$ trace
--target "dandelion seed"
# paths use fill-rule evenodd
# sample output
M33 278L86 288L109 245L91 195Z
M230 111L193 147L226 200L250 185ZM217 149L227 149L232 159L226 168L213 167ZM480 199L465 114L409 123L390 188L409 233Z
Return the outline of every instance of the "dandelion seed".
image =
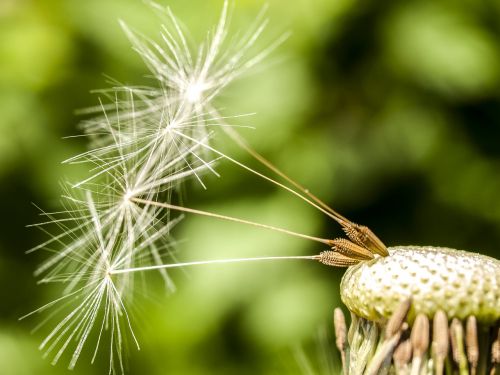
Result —
M122 21L122 27L136 50L143 59L153 75L155 87L134 87L119 85L111 89L101 91L112 103L107 105L102 104L93 110L102 115L82 124L84 131L93 141L93 149L65 161L69 163L97 163L99 169L87 179L75 185L79 187L126 162L137 164L144 155L152 156L151 163L169 159L170 154L175 155L175 148L187 148L191 150L187 157L177 161L176 167L194 169L193 164L201 163L211 167L204 159L208 157L209 150L200 146L200 141L207 142L211 136L211 127L228 126L213 103L218 94L229 84L262 60L285 39L281 38L270 46L252 55L251 50L268 23L264 20L265 8L259 15L254 23L242 37L237 40L227 41L228 28L228 2L225 0L218 24L206 41L195 49L190 47L187 40L191 39L185 33L170 9L151 2L151 6L168 19L162 27L162 43L158 43L132 30Z
M107 229L111 224L102 222L93 199L88 192L86 199L88 214L83 216L83 223L75 225L80 231L72 231L67 237L71 239L75 236L77 243L69 243L67 247L72 251L63 251L64 258L59 259L59 254L55 254L57 262L52 261L39 272L48 273L43 277L42 282L49 283L60 283L65 286L63 297L56 300L35 311L37 314L50 308L56 310L41 324L44 326L57 319L64 309L69 311L50 332L40 346L45 357L52 356L52 364L56 364L66 351L72 351L69 368L73 369L92 332L99 326L98 343L95 348L97 352L104 331L114 331L109 339L110 349L116 355L110 355L110 369L123 368L121 353L124 345L121 332L126 328L137 345L123 301L124 295L118 290L122 280L118 280L118 284L108 276L119 257L114 254L122 254L120 247L126 246L119 235L110 235ZM57 237L57 242L64 242L63 237ZM82 220L79 216L76 221Z
M162 43L155 42L130 29L125 23L121 22L123 29L153 75L154 87L135 87L115 83L114 88L98 91L107 102L99 101L99 105L85 112L98 115L82 123L82 127L90 142L90 149L64 162L89 165L89 176L64 188L63 203L65 210L52 213L41 212L46 220L34 226L47 233L51 238L29 251L46 251L51 254L35 271L41 283L56 283L62 286L63 296L33 312L49 314L37 328L41 329L56 322L40 346L46 357L51 357L53 365L69 352L69 369L74 368L83 350L90 345L89 341L97 335L92 358L92 363L100 350L108 350L110 373L124 373L124 353L129 337L139 349L127 307L139 286L144 287L142 278L137 277L136 270L156 270L162 276L167 290L172 292L175 288L167 269L192 264L178 264L174 255L175 242L170 232L182 218L182 214L173 217L169 209L153 203L156 199L169 202L182 182L192 177L205 187L202 177L206 172L219 176L213 166L223 156L206 147L211 140L214 128L230 126L211 101L231 82L264 58L280 41L252 56L250 51L266 26L262 12L248 31L238 40L227 40L228 1L225 1L217 27L198 48L191 48L184 30L170 10L151 2L152 7L167 16L168 24L162 26ZM313 256L300 258L317 259Z

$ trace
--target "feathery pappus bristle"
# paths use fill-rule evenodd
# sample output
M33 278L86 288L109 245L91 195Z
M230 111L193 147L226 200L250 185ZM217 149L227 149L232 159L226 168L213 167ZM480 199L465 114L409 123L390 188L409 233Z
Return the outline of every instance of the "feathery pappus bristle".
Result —
M33 312L49 314L41 324L41 329L55 323L40 347L56 364L66 352L70 354L69 368L74 368L83 350L89 346L94 353L92 362L100 350L109 352L111 374L125 372L124 356L128 336L139 347L132 328L130 311L139 287L146 288L143 277L138 277L135 269L158 271L168 291L176 290L168 271L169 266L176 265L175 241L170 232L184 216L167 208L143 202L171 202L185 181L195 179L205 189L203 176L209 173L219 177L214 165L224 156L210 145L217 128L233 126L231 119L238 116L224 116L214 102L225 87L261 61L282 42L282 37L261 50L255 45L266 27L265 8L240 38L228 38L228 1L224 1L218 23L199 46L191 46L191 40L169 8L150 1L151 7L166 21L160 28L160 42L151 40L121 21L123 30L152 75L151 86L132 86L113 81L113 87L98 91L100 104L83 112L96 116L82 122L81 127L89 141L89 150L64 161L89 166L89 175L78 181L64 186L63 203L66 209L53 213L41 212L45 220L35 226L48 234L50 238L30 251L47 251L51 255L35 270L40 283L59 283L62 288L62 296Z

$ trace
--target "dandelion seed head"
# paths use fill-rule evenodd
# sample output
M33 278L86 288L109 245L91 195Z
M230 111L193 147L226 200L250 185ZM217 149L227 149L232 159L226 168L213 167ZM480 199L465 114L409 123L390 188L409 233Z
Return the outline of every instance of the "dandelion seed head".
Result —
M203 81L196 81L191 83L190 83L185 90L184 95L185 99L192 104L200 102L202 98L202 95L207 86Z
M114 270L131 267L156 265L176 261L171 256L173 238L169 235L171 230L181 218L164 220L166 214L154 207L144 207L140 209L130 200L127 208L119 208L108 195L99 196L97 200L89 190L80 191L72 189L64 197L66 210L54 213L41 213L49 220L36 226L53 237L33 250L40 251L46 250L52 255L40 265L36 272L42 283L60 284L64 290L61 297L34 311L34 313L46 313L46 317L40 324L38 330L53 325L40 347L46 357L52 357L52 364L58 363L67 351L71 357L69 367L73 369L83 349L88 347L96 353L100 350L109 352L110 372L122 374L126 335L138 345L131 323L128 306L135 298L136 292L144 288L144 279L130 274L124 274L117 277L112 274ZM173 290L174 286L167 272L163 269L160 273L167 289ZM62 232L50 235L54 227ZM57 244L60 249L54 253Z
M402 301L411 297L414 314L422 313L431 317L439 310L445 310L451 318L463 319L470 315L475 315L481 322L491 322L500 319L500 262L496 259L483 255L445 248L409 246L389 248L390 256L377 258L371 261L363 262L348 269L341 282L341 296L344 303L350 310L359 316L372 321L380 321L388 318Z
M131 203L131 200L134 196L135 195L133 191L131 190L126 190L124 195L123 196L123 200L124 204L128 204L127 205Z
M443 374L450 371L458 373L494 373L498 366L498 361L488 359L498 342L500 311L500 262L496 259L479 254L447 248L406 246L388 248L389 255L362 262L348 269L341 281L341 299L351 312L352 320L348 335L348 348L339 346L344 374L378 374L395 373L416 374L427 373Z
M153 82L150 87L124 85L114 80L112 89L100 90L99 105L86 111L97 116L83 122L81 126L90 143L89 150L66 160L67 163L84 164L90 168L87 177L65 188L63 199L64 210L54 213L42 213L46 220L36 226L51 237L31 251L47 251L50 255L35 271L41 283L56 283L62 286L62 296L34 312L47 312L48 316L41 324L42 329L53 324L40 348L56 364L66 352L70 355L69 368L74 368L83 350L91 346L94 353L92 362L99 351L107 351L110 359L110 373L123 373L127 338L139 346L132 328L132 319L128 312L137 292L147 290L146 278L128 270L142 268L158 271L168 291L175 291L175 286L164 264L175 264L175 240L171 232L183 216L144 202L160 199L169 202L186 180L194 179L204 187L203 176L209 172L219 177L213 166L224 155L210 146L215 128L230 125L212 102L225 87L261 60L283 40L277 42L254 56L249 53L266 26L261 14L241 39L227 41L227 15L229 1L225 0L219 22L199 47L191 48L188 37L171 11L153 3L152 7L166 14L169 23L161 27L161 43L151 40L121 23L124 31L152 74ZM144 204L139 204L134 198L141 199Z

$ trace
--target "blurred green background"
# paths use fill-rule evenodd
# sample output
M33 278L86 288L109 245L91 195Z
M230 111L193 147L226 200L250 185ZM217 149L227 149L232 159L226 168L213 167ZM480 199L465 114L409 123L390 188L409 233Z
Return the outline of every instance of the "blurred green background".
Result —
M270 26L263 39L263 47L287 30L293 34L258 70L232 85L218 101L227 114L257 112L243 121L257 130L243 132L255 148L350 219L371 227L388 245L403 244L439 245L479 251L497 257L500 238L500 1L388 1L274 0L269 2ZM50 211L59 209L60 181L86 176L85 167L63 166L59 162L85 149L85 140L61 138L78 133L75 109L96 105L98 99L88 91L107 86L103 73L130 84L148 83L146 69L118 26L118 18L150 35L158 35L159 20L149 7L139 0L0 0L0 170L2 206L0 254L0 372L7 375L36 374L66 374L65 363L52 367L36 348L43 337L29 332L42 318L18 322L18 317L57 297L53 289L37 286L31 273L44 254L25 255L24 251L44 241L44 234L24 226L41 220L32 202ZM142 351L131 350L127 359L130 374L269 374L300 373L298 363L303 349L318 371L326 371L322 356L338 358L323 340L329 332L331 311L339 304L338 285L342 272L307 261L195 268L174 274L179 291L168 297L160 290L151 292L149 300L133 308ZM341 235L339 227L292 196L232 166L220 165L221 179L207 179L208 192L193 184L187 188L186 205L281 226L313 235L335 237ZM313 254L324 249L313 243L240 225L189 216L174 234L180 241L180 259L202 259L243 256ZM199 41L217 21L222 1L165 1ZM263 1L235 0L230 31L244 29L261 9ZM106 374L106 352L91 366L88 347L73 374ZM242 151L231 148L232 155L255 166Z

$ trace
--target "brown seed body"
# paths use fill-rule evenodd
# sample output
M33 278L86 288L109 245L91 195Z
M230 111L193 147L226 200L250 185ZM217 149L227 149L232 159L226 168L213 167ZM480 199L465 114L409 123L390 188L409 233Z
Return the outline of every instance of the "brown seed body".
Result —
M435 314L433 321L433 330L432 334L433 338L432 346L433 356L435 360L436 375L442 375L444 371L444 362L448 354L449 346L449 340L448 319L444 311L440 310Z
M387 338L391 337L396 334L400 330L403 323L406 319L411 306L411 299L409 298L401 303L395 311L394 313L388 321L385 330L385 335Z
M473 316L469 316L466 322L466 330L465 339L467 354L467 358L470 365L470 369L471 375L475 375L476 374L479 356L478 330L477 325L477 319Z
M339 253L351 258L355 259L364 260L369 260L374 258L374 255L368 250L348 240L342 238L338 238L331 241L332 250Z
M316 259L320 262L326 265L336 267L346 267L358 264L360 261L356 259L347 256L331 250L326 251L322 251Z
M412 357L412 347L410 339L406 339L400 343L394 352L393 356L393 360L395 365L398 372L403 372L403 370L409 363Z
M346 234L350 240L367 249L368 249L374 253L385 257L389 255L389 253L386 247L383 243L368 227L350 222L343 224L343 229Z
M410 338L413 350L413 356L422 358L428 348L429 344L429 320L426 315L422 314L417 315L417 316L412 329Z

